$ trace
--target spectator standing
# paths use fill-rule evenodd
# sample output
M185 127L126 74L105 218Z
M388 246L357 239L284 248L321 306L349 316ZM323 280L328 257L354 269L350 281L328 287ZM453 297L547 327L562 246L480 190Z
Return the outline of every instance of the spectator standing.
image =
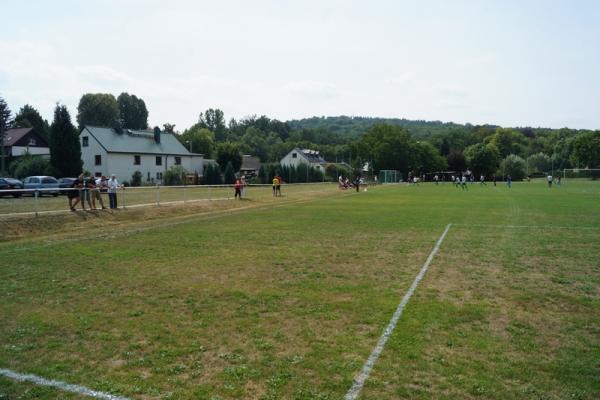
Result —
M85 176L82 173L80 176L81 181L80 192L80 200L82 204L82 208L85 209L85 203L87 202L88 205L90 210L92 209L92 205L90 199L90 193L89 184L91 177Z
M241 195L240 199L243 195L244 199L246 195L246 191L247 183L245 175L242 175L240 180L241 182Z
M95 180L95 186L92 192L92 203L95 209L96 207L95 201L98 200L101 206L101 209L106 209L105 204L104 206L101 194L101 189L106 186L106 177L102 176Z
M74 190L80 188L82 184L82 182L79 177L73 181L70 187L72 190L67 191L67 194L69 205L71 211L76 211L76 206L80 201L80 197L79 190ZM85 209L85 205L83 208Z
M117 190L120 186L116 177L116 175L112 174L110 179L109 179L107 183L109 200L109 206L111 209L115 209L118 207L117 200Z

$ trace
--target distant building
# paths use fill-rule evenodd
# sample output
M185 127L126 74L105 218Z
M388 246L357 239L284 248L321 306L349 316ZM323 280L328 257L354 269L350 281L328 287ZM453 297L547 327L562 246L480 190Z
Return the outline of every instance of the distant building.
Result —
M240 169L240 174L247 176L254 176L258 175L261 163L259 158L248 155L242 155L242 163Z
M280 160L280 165L284 166L285 165L297 167L301 164L307 164L324 173L327 163L324 159L319 153L319 151L307 149L294 148L284 157Z
M17 128L13 129L10 129L5 132L4 142L5 150L5 156L10 157L18 157L27 154L45 156L49 156L50 152L48 142L33 128Z
M202 154L190 153L177 139L173 133L146 131L137 131L125 129L120 133L111 128L86 126L79 135L82 153L83 168L96 176L115 174L122 181L129 181L136 170L142 172L142 182L162 183L164 173L173 166L180 166L192 174L203 175L204 158Z

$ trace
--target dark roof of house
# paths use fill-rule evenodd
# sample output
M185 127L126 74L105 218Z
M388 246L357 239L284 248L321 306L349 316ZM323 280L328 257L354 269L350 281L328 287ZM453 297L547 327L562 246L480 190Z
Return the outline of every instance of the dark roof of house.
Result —
M34 128L28 127L30 128L18 128L10 129L5 132L4 145L9 147L16 145L19 140L20 140L28 134L31 133L35 134L36 138L42 140L45 146L41 147L47 147L48 145L40 136L36 134Z
M260 160L256 157L255 157L248 155L243 155L242 158L242 163L240 169L241 170L247 170L245 171L254 170L259 170L260 166Z
M124 129L122 133L117 133L113 128L86 126L80 135L86 131L94 137L107 152L112 153L124 153L157 154L182 155L186 156L193 155L198 156L202 154L190 153L185 146L178 141L174 134L170 133L161 132L160 137L160 143L157 143L154 138L154 133L150 131L139 131Z
M305 158L311 163L315 163L322 164L326 163L325 159L320 155L319 151L307 149L306 149L299 150Z

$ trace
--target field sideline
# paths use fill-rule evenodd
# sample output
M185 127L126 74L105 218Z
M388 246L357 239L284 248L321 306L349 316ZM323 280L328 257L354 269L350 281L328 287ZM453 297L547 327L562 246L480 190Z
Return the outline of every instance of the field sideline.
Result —
M143 227L110 225L115 234L101 237L56 236L51 242L25 238L0 244L0 368L60 381L132 399L342 399L347 394L402 299L426 261L447 224L453 224L360 391L359 399L468 399L475 398L498 399L600 399L600 183L569 181L550 190L543 182L515 183L513 187L469 185L468 192L449 185L381 186L361 193L341 192L319 197L298 192L277 204L268 196L249 203L256 207L186 220L184 215L177 224L148 221ZM52 388L0 377L0 399L87 398Z

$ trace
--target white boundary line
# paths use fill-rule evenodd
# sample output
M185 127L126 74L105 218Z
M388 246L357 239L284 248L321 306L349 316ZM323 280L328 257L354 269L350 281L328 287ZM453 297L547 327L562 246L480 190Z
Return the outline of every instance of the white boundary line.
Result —
M63 391L70 392L95 398L106 400L130 400L127 398L97 391L81 386L54 380L46 379L45 378L30 374L22 374L9 370L0 368L0 375L20 382L30 382L42 386L54 387L55 388Z
M353 400L357 399L363 387L365 382L368 378L386 343L394 330L401 315L405 307L412 296L427 270L433 258L438 251L444 239L452 224L448 224L413 282L396 309L389 323L380 337L378 342L363 366L361 371L358 376L354 379L353 384L345 396L345 400Z
M561 229L584 230L600 230L600 227L586 226L564 226L542 225L517 225L487 224L469 224L455 223L452 225L459 227L468 227L491 228L496 228L519 229Z

